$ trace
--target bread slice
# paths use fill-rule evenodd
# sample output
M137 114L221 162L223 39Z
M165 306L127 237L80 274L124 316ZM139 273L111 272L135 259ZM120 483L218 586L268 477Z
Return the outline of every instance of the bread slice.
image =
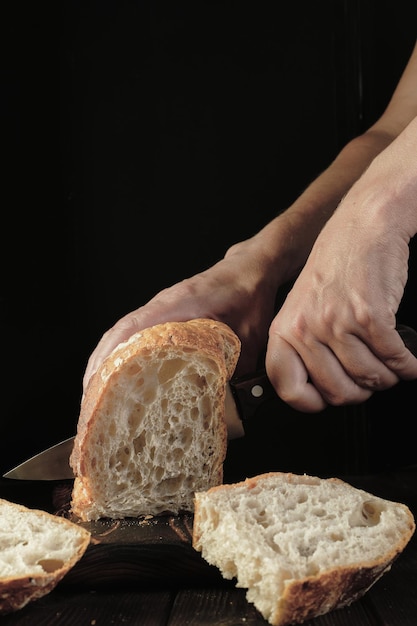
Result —
M221 483L223 479L223 465L227 448L227 432L224 413L226 384L234 372L240 352L240 341L233 331L223 323L207 319L196 319L191 321L159 324L134 334L127 342L121 344L110 354L90 381L81 406L74 446L70 461L75 477L71 507L74 514L85 521L108 517L113 518L135 517L146 514L177 513L183 510L193 511L195 492Z
M67 573L82 557L90 542L90 532L84 528L65 518L56 516L41 510L29 508L0 498L0 614L10 613L22 608L28 603L49 593Z
M414 517L406 505L386 500L356 488L337 478L323 479L311 476L280 473L267 473L236 484L221 486L195 494L193 545L202 555L207 562L218 567L226 580L236 578L238 587L247 588L247 597L271 625L280 626L299 623L347 605L362 596L389 568L408 543L415 529Z

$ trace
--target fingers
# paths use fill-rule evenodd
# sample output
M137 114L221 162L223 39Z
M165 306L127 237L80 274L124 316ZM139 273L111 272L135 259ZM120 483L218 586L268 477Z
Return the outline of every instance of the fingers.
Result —
M390 388L399 381L399 374L406 378L405 366L409 377L417 377L416 360L407 350L398 334L394 331L372 349L357 336L347 334L338 339L334 336L325 341L320 341L304 333L303 340L297 339L287 331L285 339L275 319L270 331L266 360L267 373L279 396L293 408L306 412L316 412L322 410L328 404L337 405L356 404L366 401L375 391ZM410 369L410 359L415 361Z
M289 344L283 340L277 338L273 343L273 349L268 348L266 358L266 370L270 381L281 399L294 408L301 411L308 412L317 412L323 410L327 404L324 398L319 391L309 380L308 372L302 360L296 350Z
M291 344L284 340L275 336L273 341L269 340L266 361L266 367L268 376L282 400L297 410L305 412L317 412L323 410L328 404L337 405L363 402L372 395L372 390L359 386L345 371L340 363L331 350L322 345L315 350L314 354L306 350L297 351Z

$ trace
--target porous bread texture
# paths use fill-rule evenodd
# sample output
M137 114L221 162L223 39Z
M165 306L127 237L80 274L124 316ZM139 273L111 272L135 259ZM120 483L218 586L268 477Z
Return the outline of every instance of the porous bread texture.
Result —
M225 419L225 402L226 384L233 374L240 352L240 340L226 324L208 319L197 319L186 322L173 322L156 325L134 334L128 341L119 345L107 358L90 381L81 406L74 446L70 461L75 476L71 507L74 514L83 520L134 517L148 514L175 513L194 510L194 492L222 483L224 461L227 449L227 431Z
M29 508L0 498L0 614L6 614L19 610L29 603L49 593L67 573L82 557L90 542L90 531L65 518L56 516L41 510Z
M299 623L349 604L360 597L390 568L393 561L404 549L414 532L415 526L413 515L406 505L386 500L356 488L337 478L323 479L312 476L274 472L261 475L236 484L219 486L196 494L193 533L193 546L207 562L218 567L226 580L236 578L236 585L247 589L247 598L273 626L283 626Z

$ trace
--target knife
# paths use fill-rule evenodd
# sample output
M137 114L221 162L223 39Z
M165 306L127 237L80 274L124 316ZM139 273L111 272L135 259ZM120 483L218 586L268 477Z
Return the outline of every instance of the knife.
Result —
M259 408L268 402L277 398L275 390L267 377L265 369L261 369L254 373L232 379L226 387L225 414L229 440L241 437L245 434L245 425L258 412ZM75 478L69 463L69 458L73 447L74 437L71 437L35 455L4 474L2 478L24 480L62 480ZM417 357L417 331L405 325L398 325L397 329L405 344L412 353Z

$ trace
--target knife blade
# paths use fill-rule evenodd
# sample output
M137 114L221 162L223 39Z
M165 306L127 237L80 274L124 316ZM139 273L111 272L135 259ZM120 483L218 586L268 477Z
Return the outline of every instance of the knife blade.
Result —
M272 397L276 395L272 386L267 377L265 370L261 370L253 374L231 381L226 388L226 399L225 406L227 430L229 439L241 437L245 434L244 429L244 422L255 414L259 406ZM73 436L42 451L5 473L2 478L22 480L39 480L43 481L64 480L74 478L72 470L69 464L69 459L74 443L74 436Z
M74 478L73 472L69 464L69 459L74 443L74 437L70 437L37 454L14 468L3 475L4 478L23 480L61 480Z
M243 436L245 432L245 424L253 418L261 406L277 397L275 390L267 377L265 368L241 377L236 377L229 382L226 388L225 412L229 440ZM4 474L3 478L23 480L61 480L75 478L69 463L69 457L73 448L74 438L73 436L35 455ZM417 331L405 325L398 325L397 330L405 344L412 353L417 357Z

